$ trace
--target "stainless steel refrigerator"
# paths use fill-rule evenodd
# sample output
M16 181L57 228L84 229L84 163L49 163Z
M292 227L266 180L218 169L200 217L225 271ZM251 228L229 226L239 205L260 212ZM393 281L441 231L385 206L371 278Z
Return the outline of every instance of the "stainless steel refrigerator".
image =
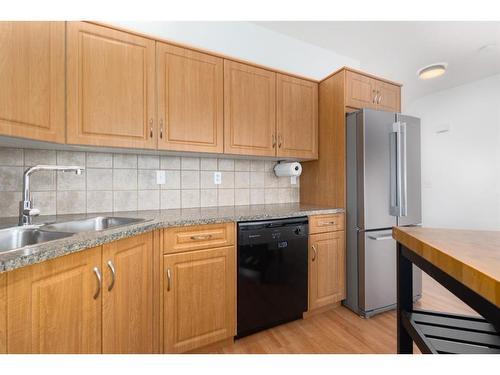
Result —
M421 174L420 151L420 119L397 113L364 109L347 115L346 128L347 205L347 297L343 304L365 318L396 307L396 244L391 235L393 226L421 225ZM415 267L413 274L415 298L421 296L421 271Z

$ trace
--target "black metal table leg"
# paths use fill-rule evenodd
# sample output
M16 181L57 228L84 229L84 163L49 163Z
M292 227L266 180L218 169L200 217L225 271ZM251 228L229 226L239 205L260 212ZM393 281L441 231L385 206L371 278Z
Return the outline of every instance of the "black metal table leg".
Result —
M405 312L411 312L413 304L413 275L412 262L402 255L402 245L398 243L397 246L397 350L398 354L413 354L413 340L403 325L402 318L402 314Z

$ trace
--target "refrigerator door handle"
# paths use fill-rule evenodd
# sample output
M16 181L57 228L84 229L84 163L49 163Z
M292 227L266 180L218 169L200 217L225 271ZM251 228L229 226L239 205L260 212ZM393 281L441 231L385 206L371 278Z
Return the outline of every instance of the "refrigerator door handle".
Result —
M393 240L393 239L392 235L368 235L368 236L370 239L379 241L380 240Z
M400 159L399 157L401 167L398 169L401 175L398 181L401 185L399 190L401 194L400 201L400 216L407 216L407 128L406 123L402 122L400 126Z
M390 133L390 159L391 166L390 201L391 202L390 211L391 215L396 216L401 216L402 181L401 180L402 174L401 145L401 123L396 121L393 125L393 132Z

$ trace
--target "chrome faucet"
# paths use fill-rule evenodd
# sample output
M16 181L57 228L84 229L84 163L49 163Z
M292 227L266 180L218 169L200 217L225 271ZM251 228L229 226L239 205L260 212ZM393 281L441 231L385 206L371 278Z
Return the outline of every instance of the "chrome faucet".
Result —
M34 203L31 197L30 188L30 177L34 172L47 170L52 171L74 172L79 176L85 168L80 166L67 166L45 165L38 165L33 167L29 168L24 172L23 179L23 201L20 202L19 213L19 225L32 225L32 216L37 216L40 214L40 210L33 207Z

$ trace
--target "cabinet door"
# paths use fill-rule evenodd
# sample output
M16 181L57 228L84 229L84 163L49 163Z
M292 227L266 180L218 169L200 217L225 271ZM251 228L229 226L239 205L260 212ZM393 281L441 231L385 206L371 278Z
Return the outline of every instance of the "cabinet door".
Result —
M154 353L153 328L153 232L140 235L109 243L103 246L103 252L102 267L104 271L103 294L103 313L102 346L104 354L119 354Z
M264 156L276 156L275 142L276 114L276 73L266 70L224 59L224 153Z
M236 285L235 270L235 246L206 250L201 250L164 256L164 352L169 353L177 353L191 350L235 336L235 289Z
M73 144L120 147L147 148L156 148L155 109L155 41L123 32L83 22L67 22L67 142Z
M158 145L160 149L184 151L211 152L223 153L223 59L217 57L162 43L157 43L158 104L159 122L160 129Z
M318 157L318 141L317 137L318 129L318 84L314 82L299 79L278 73L277 78L277 141L278 145L277 152L277 156L288 157L313 159Z
M309 310L328 305L338 302L345 298L345 254L344 231L338 231L329 233L310 235L309 240L310 244L309 249Z
M101 264L101 247L87 250L7 273L7 291L8 353L40 353L44 354L59 353L73 354L86 353L96 354L101 352L101 292L95 270L99 269Z
M37 140L64 143L65 139L65 109L64 105L65 85L65 22L0 22L0 135L28 138Z
M400 112L400 92L401 88L399 86L384 82L378 80L376 88L378 96L377 99L377 109L388 111Z
M375 98L376 94L376 80L361 74L350 71L346 71L346 106L359 109L364 108L376 108Z
M0 276L0 354L7 354L7 274L3 272Z

